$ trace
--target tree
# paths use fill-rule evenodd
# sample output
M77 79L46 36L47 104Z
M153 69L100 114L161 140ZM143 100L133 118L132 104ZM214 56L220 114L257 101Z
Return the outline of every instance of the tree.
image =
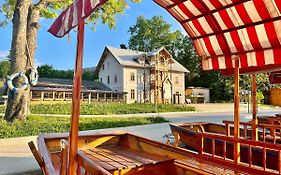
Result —
M2 79L6 77L10 74L10 62L6 60L5 61L1 61L0 64L0 78L2 78Z
M52 65L49 65L46 64L42 65L37 68L39 76L42 77L52 77L52 76L54 69Z
M173 56L176 60L189 70L190 72L186 78L186 86L196 86L210 88L211 94L211 100L214 101L228 100L232 99L233 91L232 86L233 84L231 78L227 77L221 77L220 72L202 72L201 69L200 60L197 55L194 48L192 41L188 36L184 36L180 31L171 32L171 25L164 21L162 17L155 16L150 19L145 19L143 16L138 17L135 25L129 28L130 37L129 42L129 48L131 49L143 51L150 51L157 48L164 46Z
M13 26L12 40L11 47L11 72L24 72L34 64L34 57L37 44L37 35L40 27L39 23L41 18L54 18L57 16L57 12L72 3L72 0L40 0L36 1L28 0L5 0L4 4L1 6L0 10L6 19L0 22L0 26L6 26L11 19ZM88 24L92 24L93 28L99 19L101 19L102 23L107 24L110 28L114 28L116 23L116 16L123 13L128 5L127 6L128 0L109 0L105 5L100 8L88 18ZM13 121L16 119L25 120L27 115L29 103L29 88L26 90L15 95L11 90L8 96L8 101L5 116L4 118L8 121ZM134 2L140 2L140 0L129 0Z
M128 45L129 48L135 50L144 51L149 52L147 51L152 51L153 49L157 49L163 46L170 51L171 51L174 45L174 43L178 38L182 37L182 35L179 30L178 30L174 32L171 31L171 25L164 21L162 17L160 16L155 16L150 19L146 19L142 16L139 16L135 25L130 27L128 31L131 36L130 37Z

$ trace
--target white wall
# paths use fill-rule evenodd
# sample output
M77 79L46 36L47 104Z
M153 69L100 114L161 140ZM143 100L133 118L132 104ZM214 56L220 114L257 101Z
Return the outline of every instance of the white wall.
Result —
M194 87L196 88L192 88L192 95L196 97L197 96L203 96L204 98L204 102L206 103L210 102L210 90L205 88L198 88Z
M142 103L144 102L144 83L143 79L144 69L142 68L137 68L137 78L136 76L137 80L137 102ZM145 69L146 83L145 81L146 96L146 100L149 100L150 82L149 79L150 72L149 69Z
M102 77L102 82L114 91L124 91L123 86L123 74L122 67L116 59L109 53L106 57L103 64L104 65L104 69L103 71L103 65L99 71L99 82ZM110 78L110 82L108 85L108 75ZM115 77L116 75L117 77L117 82L114 81Z
M137 102L137 69L135 68L124 67L123 70L123 75L124 83L123 81L124 92L125 92L129 93L127 95L127 103L133 103ZM133 100L131 97L131 90L134 89L135 91L135 97ZM135 77L134 81L131 81L131 74L133 73Z
M171 82L172 82L172 94L176 94L177 91L180 95L181 93L180 99L180 103L185 103L185 74L182 72L170 72L169 74ZM177 84L176 79L178 79L178 83ZM174 99L174 96L173 97ZM177 101L176 102L177 104Z

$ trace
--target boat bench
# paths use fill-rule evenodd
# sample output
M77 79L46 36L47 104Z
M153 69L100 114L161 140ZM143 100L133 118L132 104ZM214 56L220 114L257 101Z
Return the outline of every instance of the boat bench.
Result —
M156 164L160 162L163 162L173 160L165 157L161 156L154 155L129 149L120 148L116 147L108 146L110 147L102 147L86 149L79 150L83 153L98 165L111 172L113 171L126 169L130 169L146 165L151 165Z

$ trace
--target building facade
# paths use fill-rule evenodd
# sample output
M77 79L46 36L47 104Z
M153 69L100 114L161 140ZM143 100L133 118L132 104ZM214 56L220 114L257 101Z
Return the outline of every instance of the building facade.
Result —
M185 74L189 72L188 70L172 58L171 54L163 47L148 53L124 49L110 47L106 47L100 59L96 69L100 81L114 91L127 93L127 103L133 103L137 102L140 103L144 102L159 103L185 103Z

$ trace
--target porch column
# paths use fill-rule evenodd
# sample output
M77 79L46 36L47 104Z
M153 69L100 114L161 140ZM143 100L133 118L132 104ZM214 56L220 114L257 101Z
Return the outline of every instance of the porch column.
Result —
M66 98L65 100L66 95L65 97L65 92L63 92L63 99L65 102Z
M89 93L88 96L88 103L91 103L91 93Z
M44 93L45 92L41 91L41 100L39 101L43 102L44 100Z
M252 75L252 139L258 141L258 130L257 126L258 122L257 115L257 109L256 92L256 75Z
M240 129L239 124L240 120L239 107L239 72L239 60L237 57L235 60L234 78L234 137L235 139L239 139L240 135ZM240 162L240 142L239 144L238 142L234 144L234 162L236 163Z

